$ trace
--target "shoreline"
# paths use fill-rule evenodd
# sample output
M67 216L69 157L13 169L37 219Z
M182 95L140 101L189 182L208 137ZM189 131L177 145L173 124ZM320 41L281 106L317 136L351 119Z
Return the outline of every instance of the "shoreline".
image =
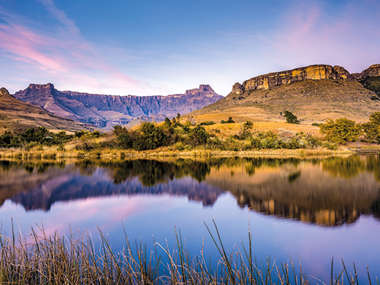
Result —
M113 149L103 149L88 151L88 152L73 150L62 151L50 150L35 150L29 151L18 149L0 150L0 159L31 160L31 159L42 160L86 160L90 159L101 160L120 160L143 159L156 159L175 158L179 159L215 158L227 158L231 157L252 158L264 157L271 158L315 158L337 156L348 156L358 154L379 153L379 149L363 152L347 148L337 149L339 150L317 149L269 149L249 151L233 151L211 150L197 149L189 151L178 151L158 149L158 150L141 151Z

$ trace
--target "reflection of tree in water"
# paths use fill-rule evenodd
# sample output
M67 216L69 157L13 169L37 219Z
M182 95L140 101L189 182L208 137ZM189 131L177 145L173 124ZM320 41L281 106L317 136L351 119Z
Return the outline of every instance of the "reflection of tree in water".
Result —
M100 167L105 167L111 170L112 176L115 183L121 183L129 178L138 177L141 182L144 186L152 186L158 183L163 183L169 180L189 176L200 182L205 180L206 176L210 174L211 168L230 167L245 165L247 174L252 176L255 172L255 168L259 168L265 166L276 168L284 164L289 164L297 167L301 160L292 158L286 159L245 158L218 158L216 159L212 159L202 162L189 159L180 159L173 162L166 162L151 160L135 160L116 163L100 163Z
M358 156L351 156L346 158L338 157L330 158L322 160L322 169L326 171L332 175L336 177L347 178L351 178L356 176L363 172L367 171L373 173L376 180L380 181L380 155L373 155L371 156L362 157Z
M55 162L37 161L11 161L4 160L0 161L0 169L4 171L10 171L13 169L17 169L22 168L26 171L31 174L35 172L41 174L41 173L45 173L48 169L53 167L57 168L64 168L66 164L65 163L64 161Z
M130 178L138 177L141 183L145 186L153 186L158 183L163 183L169 180L189 176L195 179L199 182L203 181L205 179L206 175L210 173L210 167L208 163L189 160L179 160L175 162L164 162L152 160L134 160L132 161L126 161L118 163L101 163L100 167L105 167L109 169L115 183L120 184Z
M328 158L322 161L322 169L326 171L332 175L338 177L347 178L351 178L357 176L361 172L366 170L366 164L364 160L363 162L359 156L350 156L352 157L344 158L340 157Z

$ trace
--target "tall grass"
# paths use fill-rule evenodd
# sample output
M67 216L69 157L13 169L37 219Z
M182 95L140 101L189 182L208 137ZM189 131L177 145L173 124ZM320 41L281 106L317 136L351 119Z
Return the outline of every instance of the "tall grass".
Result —
M32 229L32 240L25 240L20 235L16 237L13 230L10 237L0 236L0 284L7 284L266 284L359 284L358 274L355 265L350 272L342 262L343 271L335 272L334 262L331 263L331 275L330 280L324 281L312 276L305 275L302 271L302 267L297 268L289 263L277 264L268 260L266 264L259 265L256 261L252 241L252 235L248 232L248 245L243 247L239 250L228 252L223 244L221 234L214 222L212 227L206 225L211 238L219 253L219 257L216 257L216 266L206 262L204 250L197 256L192 257L186 252L181 233L176 231L177 248L173 249L158 243L152 251L140 243L131 244L126 237L123 249L115 252L101 231L99 231L99 245L95 247L93 239L75 240L72 235L63 237L56 234L48 236L43 233L39 235ZM370 273L366 283L372 284Z

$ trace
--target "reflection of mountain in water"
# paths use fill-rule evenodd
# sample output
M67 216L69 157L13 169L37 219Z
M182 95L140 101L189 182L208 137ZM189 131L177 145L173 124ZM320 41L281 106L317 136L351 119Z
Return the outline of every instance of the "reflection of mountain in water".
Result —
M264 162L260 167L254 167L254 174L251 178L246 175L247 170L252 168L252 162L244 162L244 167L226 168L213 172L207 177L206 182L222 189L227 189L236 197L238 204L242 207L246 206L255 211L270 215L294 219L326 226L333 226L355 222L361 214L373 214L380 218L380 187L379 178L380 168L379 159L374 157L363 158L357 157L349 158L334 158L312 163L304 161L297 165L285 164L276 168ZM234 175L229 175L232 171Z
M200 201L205 206L214 204L217 198L222 191L212 186L200 182L209 170L207 164L197 163L181 163L177 164L153 161L141 160L112 164L103 164L97 166L90 162L86 162L79 164L75 167L69 165L70 171L64 171L60 174L55 173L55 168L47 169L44 176L48 179L42 182L38 179L39 183L31 185L30 188L9 198L14 202L22 205L27 210L41 209L48 210L56 201L67 201L92 197L97 197L119 195L123 195L150 194L154 195L161 194L167 194L175 196L186 196L191 200ZM49 171L54 171L54 175L48 175ZM30 177L35 177L40 174L34 173ZM21 184L25 187L25 182Z
M127 161L118 163L107 163L86 161L74 165L30 164L21 164L5 162L0 162L0 200L10 199L22 205L27 210L39 209L48 210L55 202L116 195L136 195L141 194L186 196L191 200L202 202L203 205L213 205L219 196L226 191L231 192L241 207L247 206L252 210L274 216L289 218L320 225L333 226L355 222L361 214L372 214L380 218L380 157L354 157L345 158L333 158L321 160L277 159L214 159L203 162L188 160L178 160L174 162L164 162L144 160Z

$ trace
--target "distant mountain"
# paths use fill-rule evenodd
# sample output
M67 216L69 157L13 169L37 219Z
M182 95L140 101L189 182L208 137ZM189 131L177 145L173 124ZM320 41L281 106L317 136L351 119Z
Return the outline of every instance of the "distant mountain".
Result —
M196 121L209 120L219 120L231 116L238 121L248 120L265 121L284 121L280 113L288 110L296 114L304 123L309 123L344 117L364 122L372 112L380 111L380 65L373 65L359 74L350 74L344 67L325 65L313 65L285 71L271 73L251 78L241 83L235 83L230 94L223 99L198 111L192 112Z
M219 95L208 85L200 85L199 88L188 90L183 94L177 94L165 96L121 96L103 95L83 93L71 91L57 91L52 83L42 85L36 84L31 84L24 90L19 91L14 94L16 98L40 107L58 116L67 118L103 128L108 128L118 124L127 124L135 120L162 120L166 117L174 117L177 113L184 114L200 109L219 100L223 97Z
M6 88L0 88L0 133L8 130L12 131L23 130L31 127L42 126L50 129L76 131L85 128L86 126L68 119L64 119L56 116L39 107L37 107L19 100L10 95Z

